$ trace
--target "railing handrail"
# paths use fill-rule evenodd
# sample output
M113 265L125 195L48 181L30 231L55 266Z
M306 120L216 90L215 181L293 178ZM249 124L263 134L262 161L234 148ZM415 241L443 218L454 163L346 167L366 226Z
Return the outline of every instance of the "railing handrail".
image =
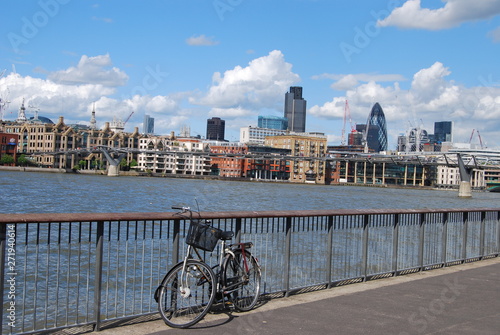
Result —
M176 212L133 212L129 213L54 213L0 214L0 293L0 306L6 306L16 299L21 303L15 304L19 328L11 329L4 324L0 331L28 333L55 329L59 327L90 326L99 331L103 323L123 318L140 317L156 313L152 293L165 273L182 258L182 240L189 227L186 223L187 218ZM255 243L253 249L263 265L263 292L269 296L290 294L302 290L318 289L426 270L500 256L500 208L481 208L427 209L358 209L201 212L198 217L211 220L216 227L235 231L235 241L248 238ZM7 316L5 307L0 315L4 321ZM57 298L48 306L49 297ZM11 278L15 278L15 285L6 280ZM322 255L311 260L315 252ZM8 295L4 292L16 292Z
M356 215L406 214L441 213L480 212L495 212L500 211L500 208L471 208L449 209L438 208L434 209L426 208L424 209L350 209L316 210L278 211L235 211L213 212L200 212L198 217L205 219L250 218L298 217L327 216ZM117 221L137 221L160 220L176 220L174 219L187 220L176 212L125 212L123 213L39 213L17 214L0 214L0 224L25 223L80 222Z

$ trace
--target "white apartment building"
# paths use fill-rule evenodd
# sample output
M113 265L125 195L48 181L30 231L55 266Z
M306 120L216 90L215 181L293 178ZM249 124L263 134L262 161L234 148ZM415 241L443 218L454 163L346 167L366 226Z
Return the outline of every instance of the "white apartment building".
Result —
M141 151L138 156L138 166L140 170L155 173L195 175L209 175L211 163L209 156L204 154L207 149L207 144L199 140L191 139L177 139L163 136L142 138L139 141L139 148Z
M248 144L248 143L257 144L264 144L266 136L276 136L285 134L287 132L284 130L261 128L249 126L240 128L240 142Z
M436 186L441 187L457 187L460 183L461 179L459 169L458 167L452 167L441 165L437 166ZM484 174L484 170L479 170L473 169L471 173L471 186L474 188L481 188L486 186L485 181Z

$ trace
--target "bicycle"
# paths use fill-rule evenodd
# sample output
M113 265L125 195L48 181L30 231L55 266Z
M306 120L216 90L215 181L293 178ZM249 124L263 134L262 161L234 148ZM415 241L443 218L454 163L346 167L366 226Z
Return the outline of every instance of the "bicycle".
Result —
M199 218L193 218L193 211L188 207L181 207L173 206L172 209L181 210L179 214L188 219L191 223L186 238L187 249L184 260L175 265L166 275L156 290L154 296L163 320L168 326L176 328L187 328L202 320L211 308L215 301L221 301L226 307L226 300L238 311L248 311L254 308L258 301L260 290L261 269L257 259L247 250L254 246L252 242L228 244L234 235L233 231L223 231L210 225L210 221ZM220 241L218 265L211 267L205 263L198 249L212 252ZM192 255L193 250L198 258Z

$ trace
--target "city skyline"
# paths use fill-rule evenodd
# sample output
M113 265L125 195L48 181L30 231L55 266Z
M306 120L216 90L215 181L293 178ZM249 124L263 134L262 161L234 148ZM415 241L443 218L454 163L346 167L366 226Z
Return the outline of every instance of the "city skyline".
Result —
M341 143L345 101L348 100L353 123L363 124L374 102L380 102L386 116L388 136L388 149L395 149L399 135L416 126L431 130L435 121L448 120L454 123L454 141L467 142L474 130L479 131L486 147L499 147L498 134L500 127L500 87L496 64L500 45L500 0L475 3L460 0L335 2L298 0L283 2L218 0L191 4L176 1L170 2L152 1L146 6L126 1L71 2L58 0L28 2L10 2L5 5L8 12L0 29L0 46L3 50L0 59L0 98L10 101L4 112L4 119L15 120L22 98L26 99L26 114L29 119L37 109L41 115L56 120L62 115L68 123L89 124L94 102L98 127L117 116L124 120L132 115L124 130L142 129L145 113L155 119L155 133L178 132L188 123L193 135L204 135L207 118L218 117L226 120L226 140L238 141L240 127L257 125L258 115L283 116L283 96L291 85L303 87L308 101L306 131L326 133L330 145ZM304 25L295 26L299 19Z

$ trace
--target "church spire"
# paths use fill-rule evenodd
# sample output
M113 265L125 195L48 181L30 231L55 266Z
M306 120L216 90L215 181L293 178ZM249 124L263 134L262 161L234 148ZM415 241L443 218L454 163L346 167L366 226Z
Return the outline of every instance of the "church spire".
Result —
M24 105L24 99L23 97L22 103L20 109L19 107L18 118L15 120L18 122L26 122L27 120L25 112L26 109Z
M98 127L96 127L95 110L95 103L94 101L93 107L92 114L90 122L90 129L94 130Z

